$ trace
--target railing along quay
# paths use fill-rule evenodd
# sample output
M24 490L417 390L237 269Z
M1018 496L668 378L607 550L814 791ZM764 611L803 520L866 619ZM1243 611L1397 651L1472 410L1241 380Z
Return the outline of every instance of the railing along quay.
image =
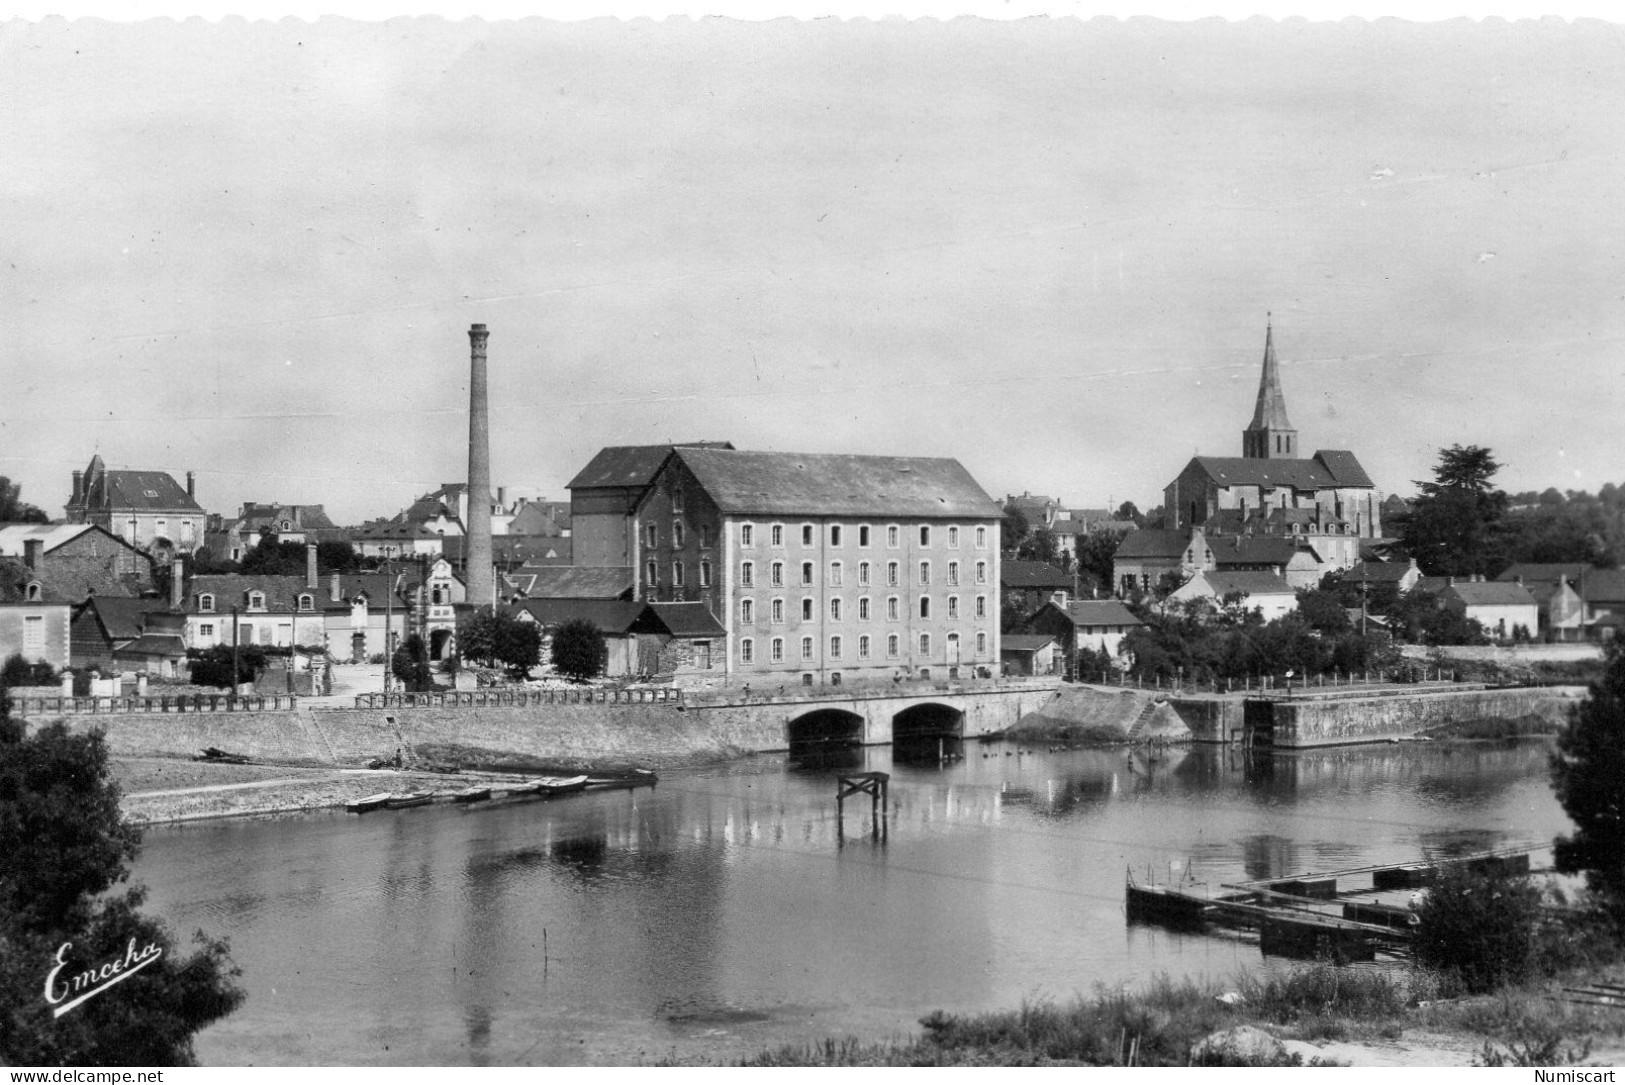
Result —
M625 690L583 688L574 689L443 691L431 693L368 693L355 695L355 708L466 707L524 707L548 704L616 704L621 705L659 703L683 704L684 691L670 687L662 688Z
M293 695L260 695L195 694L170 696L78 697L22 697L14 699L13 708L20 715L97 715L287 711L296 708L297 697Z

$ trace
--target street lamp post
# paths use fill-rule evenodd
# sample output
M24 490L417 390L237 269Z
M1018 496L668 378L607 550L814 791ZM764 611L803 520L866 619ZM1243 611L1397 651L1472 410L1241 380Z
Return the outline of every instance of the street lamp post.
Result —
M393 548L386 546L383 548L386 581L385 586L386 621L384 643L385 647L383 689L387 695L390 691L393 647L392 643L392 601L393 587L390 560Z

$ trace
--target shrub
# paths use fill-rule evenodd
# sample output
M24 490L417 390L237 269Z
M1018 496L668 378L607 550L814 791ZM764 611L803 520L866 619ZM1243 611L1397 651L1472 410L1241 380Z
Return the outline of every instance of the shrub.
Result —
M397 647L391 661L391 672L408 692L427 692L436 688L433 678L426 645L420 634L412 633Z
M58 680L57 674L50 664L43 661L30 663L19 654L12 654L0 667L0 688L55 685Z
M604 638L596 626L584 619L572 619L562 624L552 635L551 658L554 668L562 675L573 680L582 681L595 677L602 672L605 650Z
M1522 983L1550 964L1541 958L1542 891L1526 877L1474 871L1462 863L1445 866L1415 909L1418 921L1412 947L1417 961L1473 993L1482 993L1504 985Z
M1560 734L1552 762L1553 786L1559 801L1577 828L1573 835L1556 840L1555 857L1558 869L1567 872L1586 872L1595 899L1620 923L1625 923L1625 801L1625 675L1625 651L1617 643L1610 647L1604 675L1590 685L1589 694Z

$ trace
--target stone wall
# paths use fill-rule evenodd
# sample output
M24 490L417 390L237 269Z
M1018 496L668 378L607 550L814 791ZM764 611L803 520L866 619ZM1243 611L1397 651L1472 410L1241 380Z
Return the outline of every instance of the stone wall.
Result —
M1288 700L1272 701L1275 747L1295 748L1379 741L1407 737L1448 724L1485 719L1515 720L1536 717L1555 723L1563 722L1578 690L1561 687L1449 691L1387 697Z

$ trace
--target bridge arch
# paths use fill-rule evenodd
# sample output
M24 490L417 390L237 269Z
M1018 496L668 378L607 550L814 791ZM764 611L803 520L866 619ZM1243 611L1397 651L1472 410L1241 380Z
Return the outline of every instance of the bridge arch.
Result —
M946 756L957 756L960 751L965 717L964 711L937 701L914 705L895 714L892 720L892 753L895 761L941 760Z
M864 737L864 717L853 712L836 708L821 708L789 720L786 725L787 746L793 756L820 756L861 745Z

